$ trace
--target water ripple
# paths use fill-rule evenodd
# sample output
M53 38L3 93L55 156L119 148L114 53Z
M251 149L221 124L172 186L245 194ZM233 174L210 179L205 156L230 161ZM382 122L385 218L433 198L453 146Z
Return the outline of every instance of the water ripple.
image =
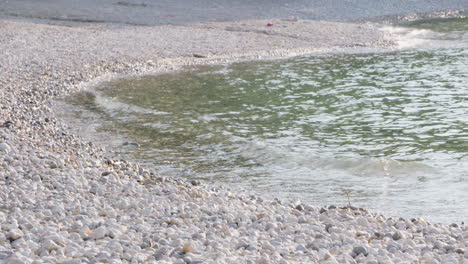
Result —
M164 173L233 183L281 198L298 198L313 204L347 204L346 192L350 192L354 204L392 214L427 217L436 221L457 221L468 216L466 191L468 187L468 85L467 20L443 22L435 21L429 31L427 23L415 24L420 29L402 29L403 35L432 41L427 47L384 54L348 54L305 57L273 62L242 63L230 65L198 68L188 72L143 77L136 80L117 80L104 85L92 96L81 97L88 109L98 114L104 124L100 129L110 133L115 133L137 142L139 147L126 147L121 150L142 161L155 165Z

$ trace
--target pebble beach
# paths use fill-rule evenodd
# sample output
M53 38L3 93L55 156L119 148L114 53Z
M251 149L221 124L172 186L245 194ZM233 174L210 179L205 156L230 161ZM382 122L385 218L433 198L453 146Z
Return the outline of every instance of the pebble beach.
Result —
M55 110L55 100L79 91L92 88L103 81L121 77L175 71L191 65L219 64L246 60L271 59L318 53L398 49L397 42L377 24L333 22L295 19L250 20L222 22L202 22L174 25L138 25L110 23L39 21L14 17L1 17L0 26L0 263L290 263L468 263L468 227L458 222L451 225L432 223L420 218L387 217L350 204L316 207L301 203L267 199L223 186L211 186L202 182L166 177L129 160L116 160L109 157L112 150L79 137Z

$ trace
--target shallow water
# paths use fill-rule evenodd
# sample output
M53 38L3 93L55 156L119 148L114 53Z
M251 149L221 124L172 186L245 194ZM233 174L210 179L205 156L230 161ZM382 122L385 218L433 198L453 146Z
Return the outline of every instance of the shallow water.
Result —
M417 47L390 53L372 54L340 54L304 57L278 61L241 63L229 65L199 67L183 72L116 80L103 84L94 91L77 94L69 101L80 107L74 111L81 119L86 133L96 130L106 144L117 144L122 155L129 155L140 162L155 165L160 174L194 178L227 183L281 199L297 199L313 205L348 204L348 193L352 204L382 212L389 216L421 217L440 222L458 222L466 220L468 212L468 113L468 19L419 21L406 28L393 29L401 35L400 43L402 47Z

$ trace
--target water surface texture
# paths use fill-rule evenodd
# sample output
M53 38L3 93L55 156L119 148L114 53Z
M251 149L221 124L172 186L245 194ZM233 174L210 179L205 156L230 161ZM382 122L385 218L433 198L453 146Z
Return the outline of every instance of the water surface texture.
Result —
M70 101L80 106L80 117L93 116L87 126L112 135L121 152L143 163L154 165L162 175L180 176L227 183L259 192L271 198L296 199L315 205L347 205L347 193L353 205L379 211L389 216L398 215L427 218L433 221L454 222L466 221L468 214L468 105L468 19L419 21L411 25L416 29L401 28L402 40L419 44L417 48L378 54L339 54L304 57L278 61L199 67L188 71L112 81L104 84L94 91L79 94Z
M258 0L254 1L248 0L218 0L214 1L208 0L114 0L39 0L0 0L0 16L6 16L45 19L49 22L68 22L119 23L145 25L170 24L181 24L211 21L234 21L256 19L269 19L276 18L283 19L293 17L301 19L332 20L344 20L369 19L381 16L405 14L415 12L429 12L468 8L468 2L464 0L348 0Z

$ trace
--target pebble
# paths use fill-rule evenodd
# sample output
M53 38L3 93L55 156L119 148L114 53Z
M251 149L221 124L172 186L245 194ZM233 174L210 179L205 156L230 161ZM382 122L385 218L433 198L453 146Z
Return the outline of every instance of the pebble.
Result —
M226 31L226 23L213 23L208 30L203 27L140 27L136 26L116 27L105 24L94 26L73 25L69 27L47 24L2 20L0 30L3 42L0 66L0 148L0 263L276 263L382 263L417 263L418 256L449 261L468 258L465 242L467 227L435 225L421 220L393 220L353 207L328 206L322 209L296 201L289 205L277 199L271 201L223 186L206 186L198 181L157 176L142 166L129 161L114 159L95 143L86 142L58 118L51 102L55 98L86 89L88 85L121 74L142 74L175 70L188 63L208 61L182 57L188 54L226 54L225 45L232 47L232 37L236 38L235 45L266 45L257 48L267 50L271 47L266 38L277 38L293 47L303 45L304 51L320 36L308 33L323 27L339 29L350 34L336 33L342 37L384 41L380 30L369 24L337 24L330 22L296 21L298 33L304 32L315 37L301 40L280 35L250 37L255 33ZM195 45L187 50L187 44L170 41L181 37L190 43L205 41L211 45ZM247 21L235 26L253 27L266 24L261 21ZM330 39L328 33L321 37L341 44L340 40ZM276 53L269 56L290 55L290 49L283 53ZM278 21L274 21L275 30L282 30ZM172 54L172 60L161 58ZM219 59L219 63L231 61Z
M308 251L303 245L299 245L296 247L296 251L303 252L304 253Z
M50 251L53 250L57 250L59 247L54 241L50 239L46 239L42 244L42 247Z
M361 254L365 256L369 255L368 254L368 253L367 249L361 246L357 246L353 248L353 254L354 252L357 256Z
M101 239L104 238L107 233L107 231L106 227L102 226L100 226L94 230L89 234L89 238L97 240L97 239Z
M185 244L184 245L182 249L182 252L186 253L184 254L193 253L195 251L193 246L192 243L188 242Z
M3 152L7 153L7 154L11 151L11 147L7 144L2 142L1 144L0 142L0 151Z
M392 237L394 240L398 240L402 238L403 238L403 236L401 232L400 231L396 231L392 236Z
M14 229L13 229L9 231L7 236L10 241L13 241L18 239L22 237L23 236L23 232L20 230L16 228Z

